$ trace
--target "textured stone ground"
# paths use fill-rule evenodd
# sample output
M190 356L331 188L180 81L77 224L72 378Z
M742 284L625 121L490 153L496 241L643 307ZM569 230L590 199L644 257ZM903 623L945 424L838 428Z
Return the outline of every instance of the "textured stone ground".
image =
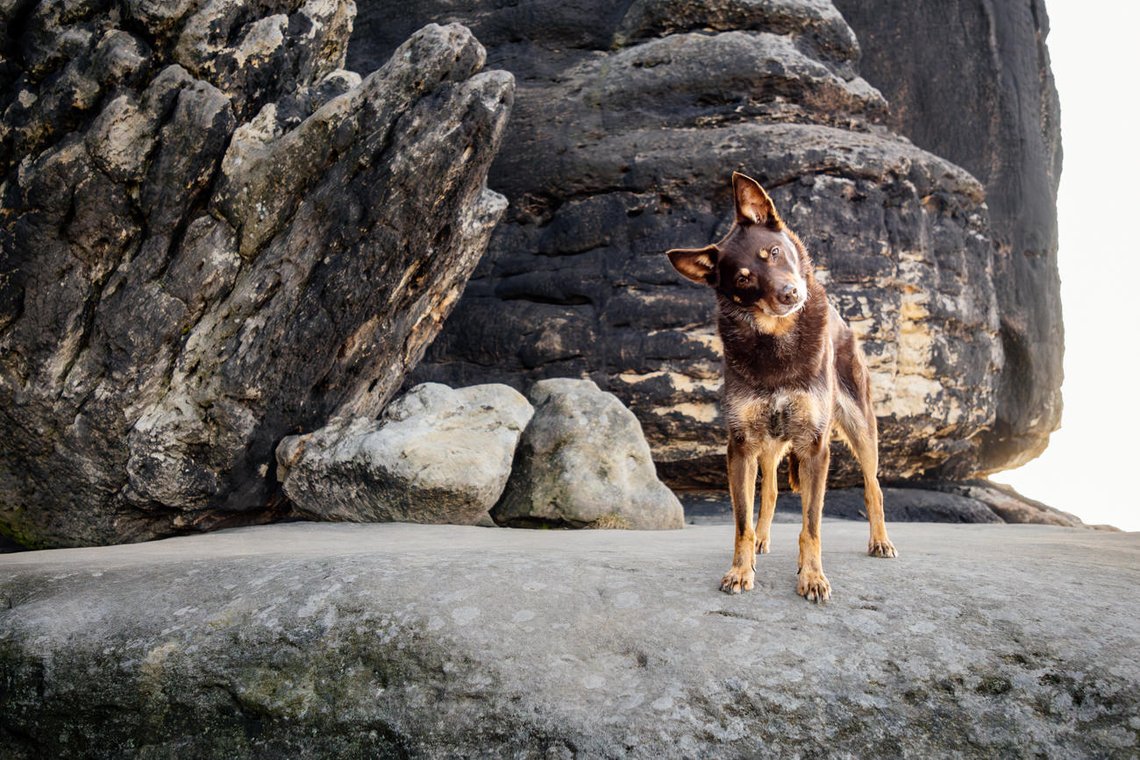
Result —
M0 744L8 757L153 756L295 757L484 755L491 751L527 756L926 756L1135 757L1140 729L1137 582L1140 578L1140 535L1041 526L897 524L890 526L899 560L865 557L865 525L829 521L824 527L824 564L835 594L827 606L809 604L794 594L796 525L775 524L773 552L759 559L756 591L731 597L716 590L730 557L730 528L722 525L663 532L518 530L416 525L287 524L126 546L0 556Z

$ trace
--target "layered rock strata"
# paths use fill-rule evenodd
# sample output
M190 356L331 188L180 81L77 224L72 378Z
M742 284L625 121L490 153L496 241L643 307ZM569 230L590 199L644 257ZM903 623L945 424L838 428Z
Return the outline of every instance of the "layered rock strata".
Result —
M862 43L861 71L891 101L889 123L916 143L966 168L985 185L995 251L993 279L998 305L1005 363L999 379L994 427L984 436L982 463L987 470L1016 466L1039 454L1060 422L1064 340L1057 261L1057 194L1062 158L1059 103L1046 44L1049 26L1044 0L1009 4L990 0L891 0L870 4L854 0L835 0Z
M385 56L406 26L430 18L468 22L488 47L492 62L515 73L521 84L505 150L492 168L492 181L512 202L453 317L416 372L416 378L463 384L492 380L521 386L534 377L588 376L623 400L639 417L663 477L674 486L723 485L723 427L719 411L720 357L711 295L674 274L662 253L670 247L699 246L721 237L733 220L728 176L739 169L762 181L790 226L806 240L835 304L865 342L882 434L881 461L884 479L967 476L987 467L984 438L996 423L1005 363L1001 319L995 288L994 243L981 184L964 169L919 148L884 126L890 103L856 72L860 45L831 2L642 0L626 5L595 2L529 4L524 8L485 2L418 2L397 10L381 2L364 2L348 56L364 65ZM850 456L836 448L833 484L861 482Z

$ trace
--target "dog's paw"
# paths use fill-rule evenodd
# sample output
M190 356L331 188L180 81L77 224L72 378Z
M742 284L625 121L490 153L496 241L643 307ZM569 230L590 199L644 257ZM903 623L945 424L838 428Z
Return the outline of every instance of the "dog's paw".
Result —
M894 558L898 556L897 551L889 539L885 538L880 540L871 539L868 544L868 553L870 556L884 558Z
M754 570L750 568L743 568L734 566L723 577L719 589L726 593L734 594L738 594L742 591L749 591L753 589L755 576Z
M799 575L797 587L797 593L809 601L820 603L830 600L830 584L822 572L802 570Z
M758 536L755 541L755 554L767 554L770 550L770 537L761 538Z

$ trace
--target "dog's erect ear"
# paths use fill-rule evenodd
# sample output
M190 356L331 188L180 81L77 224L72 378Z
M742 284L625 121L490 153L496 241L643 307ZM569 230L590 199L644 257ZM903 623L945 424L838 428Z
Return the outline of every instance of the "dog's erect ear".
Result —
M778 215L770 198L760 184L753 179L739 172L734 172L732 178L735 202L736 218L738 224L745 225L761 224L774 229L780 229L783 225L782 221Z
M675 249L667 251L667 255L674 268L688 279L701 284L714 285L716 280L716 267L719 250L715 244L697 249Z

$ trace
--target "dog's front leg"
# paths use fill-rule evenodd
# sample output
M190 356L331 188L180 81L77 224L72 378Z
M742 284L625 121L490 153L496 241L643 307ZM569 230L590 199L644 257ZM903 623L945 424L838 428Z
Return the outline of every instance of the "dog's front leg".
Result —
M735 540L732 566L722 579L720 588L723 592L736 594L753 588L755 575L755 533L753 527L753 512L757 470L756 454L744 440L737 440L737 436L730 434L727 458L730 494L733 506L735 525Z
M778 494L777 475L779 463L787 447L787 443L771 440L762 449L759 456L760 470L760 514L757 522L755 546L757 554L767 554L770 550L770 535Z
M799 472L803 513L803 525L799 540L799 562L797 592L809 601L822 602L830 599L830 585L822 569L820 529L830 454L829 435L814 442L804 452L797 452L800 461Z

